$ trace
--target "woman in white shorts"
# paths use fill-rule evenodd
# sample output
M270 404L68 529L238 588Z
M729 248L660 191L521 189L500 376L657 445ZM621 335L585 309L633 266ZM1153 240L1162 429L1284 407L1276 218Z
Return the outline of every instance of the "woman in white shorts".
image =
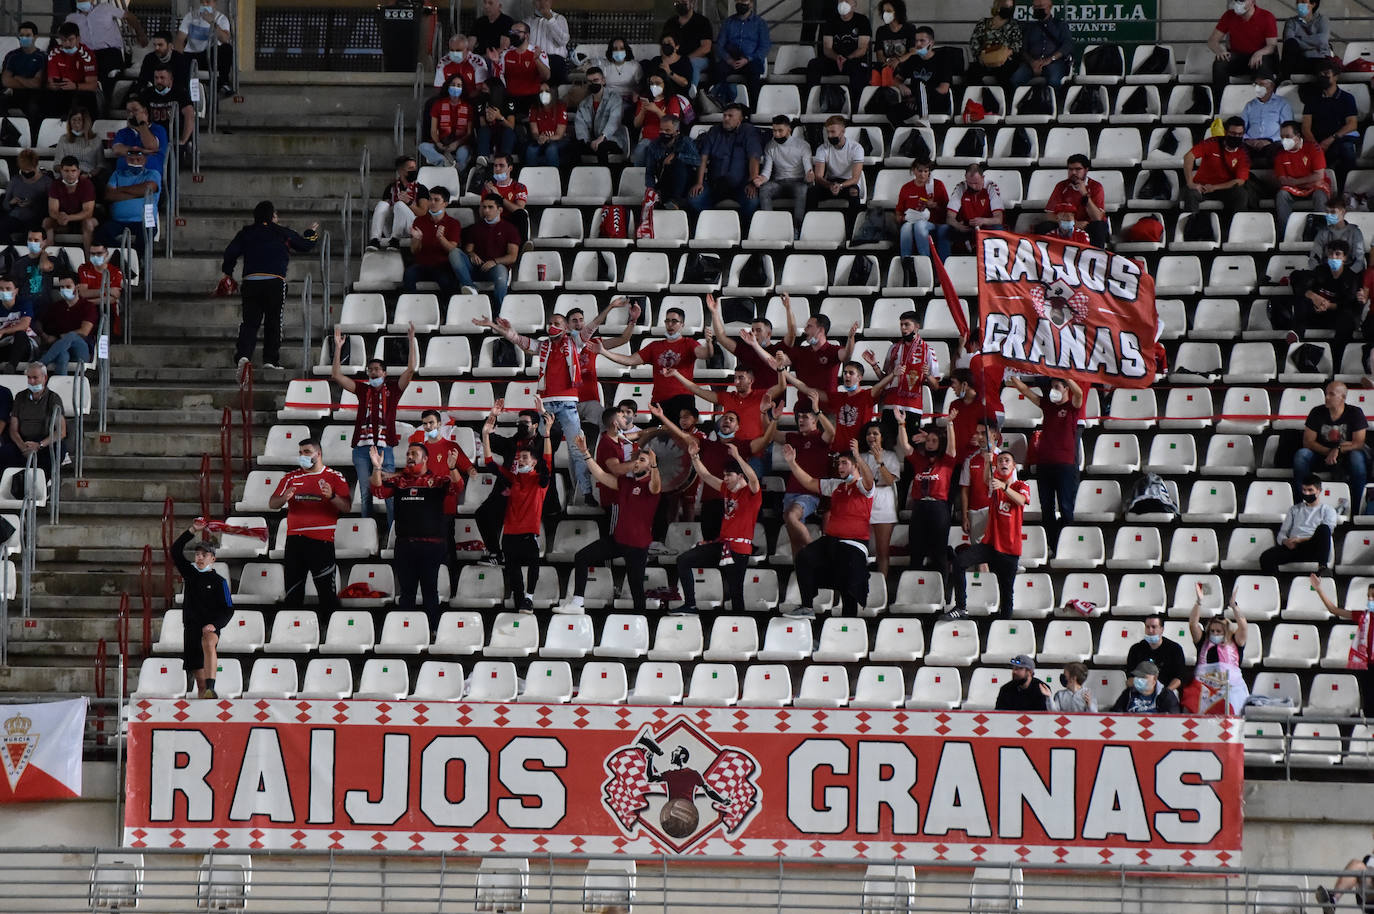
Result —
M901 469L901 461L893 451L884 448L881 426L877 421L865 425L863 432L864 449L861 456L874 476L875 488L870 517L872 539L879 573L885 576L888 572L891 536L898 519L897 510L896 488Z

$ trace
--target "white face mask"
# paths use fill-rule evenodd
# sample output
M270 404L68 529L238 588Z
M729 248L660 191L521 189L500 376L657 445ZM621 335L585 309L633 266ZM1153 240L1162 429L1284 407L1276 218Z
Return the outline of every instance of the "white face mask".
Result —
M1051 402L1057 404L1062 403L1065 399L1065 394L1060 388L1051 388L1049 392L1049 398Z
M663 93L663 86L656 84L651 84L650 89L652 96L656 98L661 96Z
M837 4L837 12L842 17L849 15L853 8L851 4L843 1Z
M1254 86L1254 90L1256 97L1261 98L1265 96L1267 92L1267 87L1258 84Z
M894 21L895 17L893 12L889 10L882 13L882 19L885 24L890 24Z
M1236 0L1231 5L1232 11L1239 15L1244 15L1246 11L1247 6L1244 0Z
M1283 147L1286 151L1294 151L1301 147L1301 140L1295 137L1283 137L1281 140Z
M552 100L552 94L549 92L539 92L539 98L542 105L549 105Z
M308 470L312 468L314 464L314 460L313 457L299 454L298 459L299 466L303 469Z

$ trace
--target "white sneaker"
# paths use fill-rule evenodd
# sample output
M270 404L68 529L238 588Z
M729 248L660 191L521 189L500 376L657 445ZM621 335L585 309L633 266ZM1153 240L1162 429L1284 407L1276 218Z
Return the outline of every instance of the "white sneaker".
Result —
M284 366L275 363L269 362L265 362L262 368L266 369L285 370Z
M250 362L250 359L247 357L240 357L237 361L237 369L242 370L244 366Z
M464 285L459 288L462 295L474 295L478 294L476 289L469 285Z
M657 541L653 541L648 548L649 554L659 556L671 554L672 550L664 544Z
M553 608L553 612L557 614L580 615L585 615L585 609L584 605L576 603L570 600Z

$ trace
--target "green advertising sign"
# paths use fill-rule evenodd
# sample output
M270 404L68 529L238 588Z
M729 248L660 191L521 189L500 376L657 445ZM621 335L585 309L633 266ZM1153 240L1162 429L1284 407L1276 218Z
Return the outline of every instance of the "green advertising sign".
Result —
M1128 45L1154 43L1158 41L1158 22L1159 0L1125 0L1121 2L1071 2L1055 3L1055 14L1067 22L1080 54L1085 46L1093 44L1117 44ZM1022 3L1015 8L1018 23L1031 20L1031 3Z

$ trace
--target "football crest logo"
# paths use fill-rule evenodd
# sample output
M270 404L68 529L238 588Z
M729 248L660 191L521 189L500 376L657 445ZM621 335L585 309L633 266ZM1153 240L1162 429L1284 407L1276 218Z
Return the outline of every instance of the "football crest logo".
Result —
M759 765L751 755L737 748L721 746L685 719L680 719L657 731L646 725L631 744L613 751L604 762L608 777L603 786L603 802L626 836L650 835L679 853L717 832L730 835L739 833L760 807L760 791L756 781Z
M31 734L32 720L20 714L5 720L4 725L3 748L3 765L12 792L14 790L32 758L39 740L39 734L35 733Z

